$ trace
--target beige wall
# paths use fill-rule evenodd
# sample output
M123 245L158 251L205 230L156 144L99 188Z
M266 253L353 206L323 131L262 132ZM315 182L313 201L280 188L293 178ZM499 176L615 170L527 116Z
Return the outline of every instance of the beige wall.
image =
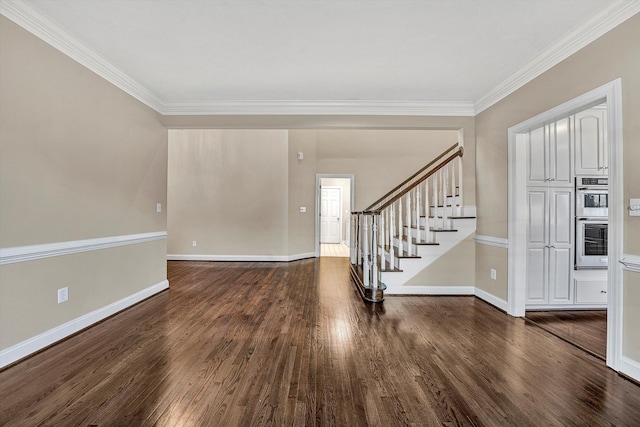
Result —
M436 286L440 287L453 286L474 286L475 280L475 269L474 256L475 246L472 235L459 243L409 280L407 281L406 286Z
M315 209L316 197L315 186L316 160L316 144L315 137L312 133L295 130L288 131L289 141L288 163L289 167L289 191L288 195L289 211L289 219L288 226L289 232L288 255L295 255L315 253ZM303 152L303 160L297 160L297 152ZM300 207L306 207L306 213L300 213Z
M507 129L515 125L617 78L622 78L622 89L624 173L624 204L628 204L629 197L640 197L640 170L636 164L640 156L640 77L640 15L636 15L532 81L476 117L476 135L478 234L506 238L508 230L507 201ZM484 277L493 262L506 265L507 249L502 249L501 262L485 256L479 250L476 258L477 286L497 296L506 295L506 281L501 282L501 289L490 288ZM640 341L640 316L627 313L624 320L624 348L628 349L627 356L640 361L640 349L629 344ZM637 218L624 217L624 252L636 255L640 255L640 229ZM634 284L625 282L625 305L637 305L638 293L629 288Z
M286 130L171 130L169 139L168 186L168 253L184 255L251 255L283 256L288 254L289 227L288 222L288 134ZM197 241L197 247L192 246L192 241Z
M358 196L353 210L363 210L445 150L456 143L458 138L457 131L443 130L317 130L317 153L318 173L327 174L355 174L355 194Z
M441 116L360 116L342 115L338 116L324 115L313 116L307 115L267 115L263 116L249 115L183 116L162 116L163 123L169 128L219 129L299 129L309 133L311 128L324 131L339 130L437 130L462 131L464 140L465 205L475 205L476 176L475 117ZM384 141L392 145L398 157L412 157L411 151L397 141L388 140ZM342 157L346 160L341 164L325 165L333 170L349 170L349 157ZM402 166L404 172L410 174L416 171L409 169L417 165L422 166L426 163L421 158L419 162L411 162ZM375 200L377 189L392 188L378 183L369 195L363 195L365 199ZM325 168L319 168L318 173L351 173L343 172L324 171ZM399 182L407 176L398 172L396 176L401 178ZM357 205L361 192L357 191ZM396 167L392 162L388 162L390 167Z
M165 213L156 213L156 202L166 205L166 130L162 125L158 114L7 19L0 17L0 247L4 248L162 231L167 230ZM166 280L165 241L147 243L0 266L0 350ZM57 288L69 286L69 302L57 304Z
M356 186L356 210L360 199L370 203L427 163L431 159L457 141L458 131L428 130L374 130L232 129L178 129L169 131L168 192L168 255L243 256L293 256L313 253L315 249L315 187L316 173L339 174L354 174ZM468 188L469 198L473 197L473 179L469 178ZM471 141L465 155L475 151ZM304 160L297 160L298 151L304 152ZM299 211L301 206L308 208L306 214ZM473 263L472 255L467 262ZM196 239L197 247L191 245Z

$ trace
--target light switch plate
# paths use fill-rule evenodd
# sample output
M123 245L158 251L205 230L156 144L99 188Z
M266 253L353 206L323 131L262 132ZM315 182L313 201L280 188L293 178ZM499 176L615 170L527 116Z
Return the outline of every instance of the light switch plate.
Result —
M306 207L300 207L300 212L302 213L306 213L307 209L306 211Z
M640 216L640 199L636 198L632 198L630 199L629 208L629 216Z
M157 203L156 206L156 212L159 213L162 211L162 205L161 203Z

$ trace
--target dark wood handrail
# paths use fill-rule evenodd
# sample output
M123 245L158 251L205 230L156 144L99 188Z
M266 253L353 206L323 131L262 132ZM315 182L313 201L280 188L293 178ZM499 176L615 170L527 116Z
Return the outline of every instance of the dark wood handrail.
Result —
M438 164L435 168L430 171L424 176L383 204L383 205L376 209L367 209L364 213L368 213L379 214L382 210L386 208L398 200L403 196L416 187L421 183L431 176L436 172L442 168L451 161L457 157L463 157L463 147L459 147L457 151ZM421 171L425 171L425 168L422 168ZM412 178L418 175L414 174Z
M426 170L458 146L458 143L457 143L447 149L434 159L426 165L394 188L388 192L365 209L365 211L372 211L375 206L391 195L413 179L414 178Z

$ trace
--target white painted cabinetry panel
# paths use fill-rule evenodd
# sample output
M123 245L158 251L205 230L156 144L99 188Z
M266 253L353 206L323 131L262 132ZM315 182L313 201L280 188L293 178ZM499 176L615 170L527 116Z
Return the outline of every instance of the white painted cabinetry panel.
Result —
M594 108L578 113L574 116L575 138L575 175L608 175L608 170L606 116L606 109Z

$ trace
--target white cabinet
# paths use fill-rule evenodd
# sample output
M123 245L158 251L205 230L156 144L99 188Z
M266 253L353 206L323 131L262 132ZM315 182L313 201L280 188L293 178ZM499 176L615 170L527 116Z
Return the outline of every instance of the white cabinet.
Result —
M573 118L568 117L529 132L527 186L554 186L573 187L572 161L572 144L571 133Z
M537 305L573 304L574 299L571 275L573 263L573 216L574 197L572 188L540 188L530 187L527 192L529 209L527 239L527 296L526 305Z
M606 122L607 112L606 108L598 108L596 107L576 114L574 117L575 161L575 175L608 175L607 123Z
M574 272L575 305L587 305L590 307L600 307L605 308L607 304L608 273L607 270L579 270Z

